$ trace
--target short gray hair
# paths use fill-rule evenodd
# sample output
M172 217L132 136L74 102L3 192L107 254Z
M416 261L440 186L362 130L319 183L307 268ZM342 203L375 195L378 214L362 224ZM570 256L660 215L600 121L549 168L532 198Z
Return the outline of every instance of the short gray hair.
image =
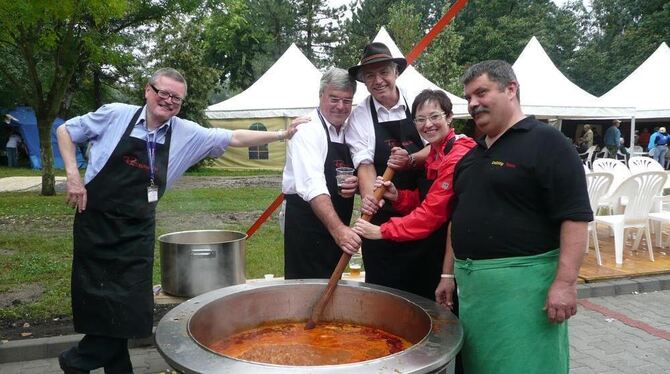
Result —
M489 79L494 82L496 82L500 90L502 90L512 81L517 82L517 87L518 85L518 81L512 67L508 62L501 60L486 60L469 67L462 77L461 82L466 85L483 74L487 74ZM520 87L517 88L517 98L520 102Z
M333 67L327 70L322 76L320 80L319 95L320 97L326 89L326 87L330 85L339 90L352 90L352 93L355 94L357 85L355 80L349 75L348 71L340 68Z
M153 74L149 80L149 84L155 85L159 78L164 76L184 84L186 93L188 88L186 80L180 72L173 68L162 68L153 73Z

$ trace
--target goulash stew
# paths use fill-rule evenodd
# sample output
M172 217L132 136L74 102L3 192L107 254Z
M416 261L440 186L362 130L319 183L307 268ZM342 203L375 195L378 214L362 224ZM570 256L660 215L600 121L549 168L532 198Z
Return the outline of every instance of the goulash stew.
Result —
M262 325L257 328L241 332L214 343L209 348L223 355L248 361L284 365L302 366L346 364L379 358L407 349L413 344L402 338L382 330L366 326L348 323L332 322L319 323L314 329L304 330L304 322L297 323L271 323Z

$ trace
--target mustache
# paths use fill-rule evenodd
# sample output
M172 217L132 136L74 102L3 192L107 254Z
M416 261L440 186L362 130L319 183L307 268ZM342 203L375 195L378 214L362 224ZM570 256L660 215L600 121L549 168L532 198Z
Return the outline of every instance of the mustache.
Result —
M481 107L477 107L475 108L470 110L470 114L472 115L476 115L482 113L489 113L489 111L487 108Z

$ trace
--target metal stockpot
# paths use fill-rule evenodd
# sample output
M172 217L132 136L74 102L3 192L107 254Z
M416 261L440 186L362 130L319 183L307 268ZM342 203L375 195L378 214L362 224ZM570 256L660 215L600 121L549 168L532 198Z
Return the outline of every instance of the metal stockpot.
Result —
M234 231L216 230L193 230L166 234L159 237L160 247L161 283L163 290L170 294L183 297L191 297L226 286L241 284L246 282L244 270L245 266L245 244L246 234Z
M415 344L407 350L381 358L352 364L313 366L291 366L264 364L235 359L216 353L208 348L213 342L230 335L272 321L303 321L307 319L313 306L326 286L328 280L292 280L259 282L228 287L206 293L181 304L166 314L158 324L155 334L156 346L163 357L172 368L185 373L243 373L247 374L310 373L324 374L347 373L453 373L455 357L462 345L463 333L460 323L451 312L428 299L402 291L370 284L346 281L340 282L323 314L323 321L347 321L376 327L406 338Z

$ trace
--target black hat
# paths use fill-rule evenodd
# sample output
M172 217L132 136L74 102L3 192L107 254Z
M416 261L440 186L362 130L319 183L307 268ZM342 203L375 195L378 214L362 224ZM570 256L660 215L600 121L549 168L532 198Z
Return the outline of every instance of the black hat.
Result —
M378 42L374 42L365 46L361 57L360 64L352 67L348 69L350 76L354 77L357 81L364 82L360 74L361 67L368 65L386 61L390 61L395 62L398 66L398 74L401 74L407 68L407 62L405 58L394 58L389 49L385 44Z

